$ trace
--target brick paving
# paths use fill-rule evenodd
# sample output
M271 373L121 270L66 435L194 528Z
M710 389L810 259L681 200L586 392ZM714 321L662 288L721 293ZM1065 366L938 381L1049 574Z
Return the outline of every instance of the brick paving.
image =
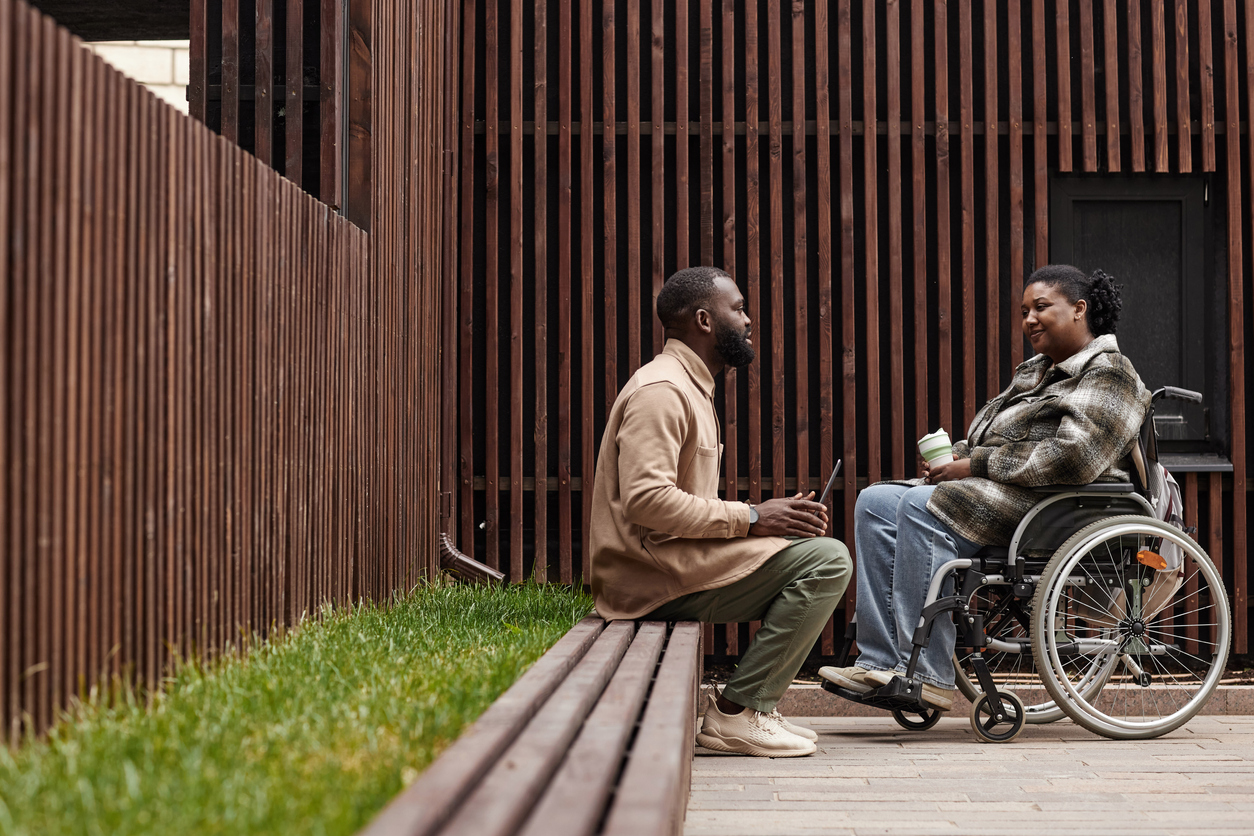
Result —
M819 752L807 758L771 760L724 755L697 748L684 836L770 836L774 834L912 834L995 834L1001 836L1072 834L1159 836L1254 833L1254 715L1196 717L1182 729L1150 741L1112 741L1092 734L1068 721L1026 728L1016 741L998 745L978 743L966 717L950 715L926 732L902 731L886 713L873 718L833 717L794 719L820 733Z

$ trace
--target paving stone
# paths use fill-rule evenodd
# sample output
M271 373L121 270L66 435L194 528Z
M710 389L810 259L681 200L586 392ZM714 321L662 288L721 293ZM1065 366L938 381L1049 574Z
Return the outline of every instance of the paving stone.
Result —
M1027 728L1017 741L1001 746L979 743L965 718L947 717L928 732L903 733L889 717L837 718L820 721L798 720L820 732L820 751L807 759L771 761L731 756L698 755L693 766L693 793L685 829L686 836L773 836L777 834L897 834L919 836L936 833L1002 836L1053 834L1085 836L1099 831L1104 836L1195 836L1249 833L1254 805L1254 717L1234 716L1199 718L1167 737L1146 741L1107 741L1067 722Z

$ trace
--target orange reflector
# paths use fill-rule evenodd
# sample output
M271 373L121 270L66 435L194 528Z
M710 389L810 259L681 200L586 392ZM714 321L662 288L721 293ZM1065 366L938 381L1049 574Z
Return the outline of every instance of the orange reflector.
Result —
M1160 555L1152 551L1146 550L1142 550L1137 553L1137 558L1140 563L1156 570L1165 570L1167 566L1165 559Z

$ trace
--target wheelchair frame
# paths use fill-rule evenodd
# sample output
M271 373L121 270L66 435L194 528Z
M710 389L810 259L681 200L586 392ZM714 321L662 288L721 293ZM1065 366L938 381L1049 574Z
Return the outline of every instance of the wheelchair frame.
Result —
M922 700L922 682L914 678L920 654L929 644L934 621L945 613L954 618L957 634L956 648L971 648L970 661L977 681L963 691L972 699L971 723L978 737L987 742L1008 742L1019 735L1027 722L1050 722L1066 715L1094 732L1117 739L1155 737L1180 726L1198 712L1212 693L1225 664L1230 641L1230 614L1222 582L1209 557L1195 542L1156 518L1154 508L1145 495L1150 490L1131 483L1098 483L1082 486L1056 486L1036 489L1048 495L1022 518L1007 548L985 547L972 557L947 561L934 575L912 639L912 652L904 675L864 694L825 680L821 687L843 698L891 712L901 727L917 731L932 727L942 713ZM1121 585L1106 584L1129 596L1128 611L1118 625L1129 633L1118 643L1110 638L1058 642L1056 635L1038 641L1039 628L1012 643L987 635L984 615L969 604L980 589L1006 588L1021 613L1020 600L1029 602L1033 622L1045 617L1034 609L1044 602L1055 612L1062 592L1086 586L1086 577L1068 575L1088 554L1082 550L1112 538L1122 553L1128 536L1139 536L1156 548L1164 540L1175 542L1198 568L1194 575L1208 583L1208 600L1216 612L1214 652L1209 671L1195 695L1183 707L1157 722L1113 717L1096 706L1096 698L1109 681L1116 665L1122 660L1141 688L1148 688L1154 679L1135 659L1144 654L1186 656L1179 648L1154 639L1153 617L1133 616L1131 598L1140 601L1141 588L1149 588L1153 572L1141 567L1130 580L1120 572L1129 557L1107 558ZM1052 507L1068 500L1078 509L1090 501L1124 505L1136 513L1108 516L1079 528L1045 559L1024 553L1022 546L1036 522ZM986 662L985 651L1024 654L1029 644L1041 683L1054 701L1027 709L1018 695L997 683ZM1137 448L1140 483L1146 486L1156 457L1152 404L1162 396L1201 401L1199 394L1168 386L1154 393ZM1078 688L1070 682L1062 659L1092 658ZM856 613L847 630L838 665L848 666L856 632ZM966 676L955 657L956 676L963 682ZM955 591L945 596L941 592L952 578ZM1107 573L1105 562L1096 572L1099 577ZM1113 593L1102 587L1104 595L1114 601ZM1089 571L1087 584L1099 580Z

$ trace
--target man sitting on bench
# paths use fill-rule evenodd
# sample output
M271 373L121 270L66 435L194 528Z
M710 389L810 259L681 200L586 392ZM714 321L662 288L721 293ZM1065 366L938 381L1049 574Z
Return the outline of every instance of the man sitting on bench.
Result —
M827 511L812 495L773 499L756 506L718 498L722 436L713 404L716 377L726 366L745 367L754 360L749 317L737 286L726 273L710 266L680 270L667 280L655 303L667 339L663 352L635 373L619 394L609 416L598 459L590 529L592 588L599 614L605 619L694 620L711 623L763 622L720 697L710 701L697 743L713 750L768 757L802 756L816 752L814 732L788 723L775 709L838 603L852 574L849 553L843 543L825 536Z

